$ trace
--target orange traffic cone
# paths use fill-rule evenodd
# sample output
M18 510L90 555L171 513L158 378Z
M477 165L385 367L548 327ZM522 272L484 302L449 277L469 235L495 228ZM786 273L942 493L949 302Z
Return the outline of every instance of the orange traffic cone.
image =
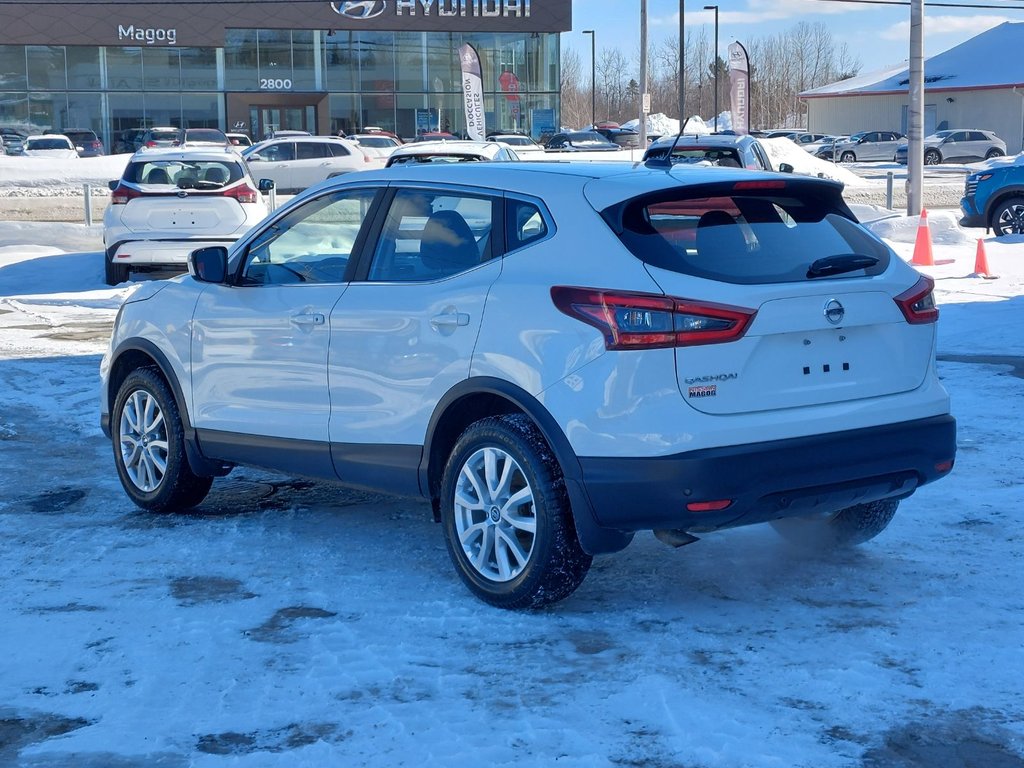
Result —
M976 258L973 277L981 277L985 279L997 279L997 276L991 274L989 268L983 239L978 238L977 245Z
M922 209L920 216L914 251L911 264L917 266L934 266L933 248L931 235L927 217L927 209Z

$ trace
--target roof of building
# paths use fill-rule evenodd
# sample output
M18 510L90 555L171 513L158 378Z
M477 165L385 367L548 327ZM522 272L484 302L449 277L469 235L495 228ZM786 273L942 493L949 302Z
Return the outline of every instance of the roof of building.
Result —
M925 91L934 91L966 89L1005 88L1024 85L1024 59L1019 54L1024 45L1024 23L1004 22L946 51L925 59L924 67ZM802 92L800 96L806 98L891 93L906 93L909 89L909 65L901 64Z

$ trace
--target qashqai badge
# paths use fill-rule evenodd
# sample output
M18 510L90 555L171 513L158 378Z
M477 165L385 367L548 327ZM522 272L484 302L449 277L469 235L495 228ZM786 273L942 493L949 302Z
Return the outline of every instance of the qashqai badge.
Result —
M845 310L842 304L837 299L831 299L824 305L824 315L828 322L834 325L838 325L843 321L845 314Z
M331 2L330 4L333 10L337 13L348 18L357 19L369 19L377 17L383 14L387 8L387 4L386 0L343 0L340 2Z

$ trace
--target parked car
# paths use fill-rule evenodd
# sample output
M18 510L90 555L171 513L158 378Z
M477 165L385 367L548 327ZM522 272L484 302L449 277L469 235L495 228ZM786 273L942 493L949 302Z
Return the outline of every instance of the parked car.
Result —
M425 131L416 135L416 142L430 142L446 140L460 140L460 138L454 134L446 131Z
M303 130L283 129L279 129L270 132L265 136L264 140L279 138L311 136L310 132Z
M834 148L839 161L844 163L862 161L893 161L899 140L905 138L902 134L890 131L865 131L852 134L846 142L837 143Z
M24 143L26 136L14 130L5 128L0 128L0 140L6 153L13 156L22 154L24 149Z
M361 150L356 143L337 137L318 137L295 134L285 136L260 142L242 150L242 155L249 164L254 177L272 179L278 189L285 191L299 191L332 177L350 172L382 167L381 163Z
M884 531L902 499L952 470L956 450L955 422L935 365L936 317L932 278L920 274L858 223L842 197L842 184L821 179L713 168L637 169L618 163L459 163L348 174L294 199L234 245L197 249L189 258L190 277L144 285L124 299L101 365L100 424L112 439L115 470L130 500L144 509L164 513L201 505L215 478L247 464L431 500L456 571L473 594L498 607L527 608L561 600L581 585L595 555L624 549L636 531L652 530L672 544L693 542L699 533L768 521L785 536L819 551L862 543ZM402 523L380 518L381 536Z
M170 127L155 127L147 130L142 139L142 144L138 149L168 148L180 146L182 139L182 133L181 129Z
M997 236L1024 234L1024 164L1002 162L966 176L964 195L959 204L964 215L960 222L961 226L990 228Z
M1002 156L1006 154L1006 143L990 131L972 129L941 130L924 138L923 162L928 166L951 161L970 162ZM905 140L897 146L894 161L903 164L908 164L908 144Z
M74 145L68 137L61 134L30 135L25 141L23 155L29 157L35 157L53 159L78 159L79 155Z
M620 128L596 128L594 131L621 148L635 148L639 147L639 132Z
M405 142L397 134L391 131L386 130L378 126L366 126L354 133L359 134L369 134L386 136L397 140L400 144Z
M699 135L665 136L652 144L643 154L643 161L656 160L663 160L671 148L672 154L672 164L694 164L703 163L718 166L770 171L774 169L767 153L758 139L748 135L720 134ZM793 170L787 165L787 170Z
M532 153L542 153L545 151L543 147L528 136L521 134L502 134L492 134L487 137L485 141L501 144L511 148L523 159L523 156Z
M814 144L817 144L826 139L832 138L826 134L803 132L790 137L793 142L803 147Z
M212 147L144 149L131 157L119 181L110 181L112 193L103 221L106 283L115 285L127 280L132 272L185 268L187 255L193 249L207 245L232 243L268 214L267 207L244 162L234 150Z
M346 137L348 140L353 141L368 155L378 159L386 159L394 150L403 144L396 138L379 133L372 134L354 134Z
M250 137L246 133L236 132L228 132L225 135L230 145L237 148L241 149L252 145L253 143Z
M220 147L231 146L231 144L224 132L218 129L208 128L187 128L182 131L181 146L216 146Z
M93 130L82 129L71 129L61 132L71 140L74 145L79 156L85 158L103 156L105 153L102 141Z
M620 147L595 131L585 131L564 132L553 135L544 145L546 150L565 152L594 151L618 151Z
M827 136L819 141L803 145L804 150L821 159L833 160L834 149L836 144L846 142L850 138L844 134L839 136Z
M513 149L496 142L482 142L463 140L451 140L453 141L415 142L403 145L392 152L386 162L386 167L390 168L397 165L410 165L430 163L451 163L505 161L519 161L519 157Z
M799 129L773 129L764 133L764 138L788 138L792 139L803 132Z
M122 130L116 137L112 146L112 154L133 153L142 147L147 128L131 128Z

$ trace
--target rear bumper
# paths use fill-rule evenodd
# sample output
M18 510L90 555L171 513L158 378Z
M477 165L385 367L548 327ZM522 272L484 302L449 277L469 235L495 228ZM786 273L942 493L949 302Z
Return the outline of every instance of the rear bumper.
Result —
M159 240L138 240L117 242L110 250L114 263L137 265L162 265L185 266L189 255L192 251L204 247L218 245L229 246L236 241L238 237L208 237L193 239Z
M901 423L816 436L702 450L654 458L580 458L582 479L599 527L627 531L663 528L703 531L838 510L859 503L909 495L917 488L949 473L956 450L955 418L945 415ZM687 503L726 500L732 500L729 506L721 511L689 512ZM938 466L949 461L949 469Z

